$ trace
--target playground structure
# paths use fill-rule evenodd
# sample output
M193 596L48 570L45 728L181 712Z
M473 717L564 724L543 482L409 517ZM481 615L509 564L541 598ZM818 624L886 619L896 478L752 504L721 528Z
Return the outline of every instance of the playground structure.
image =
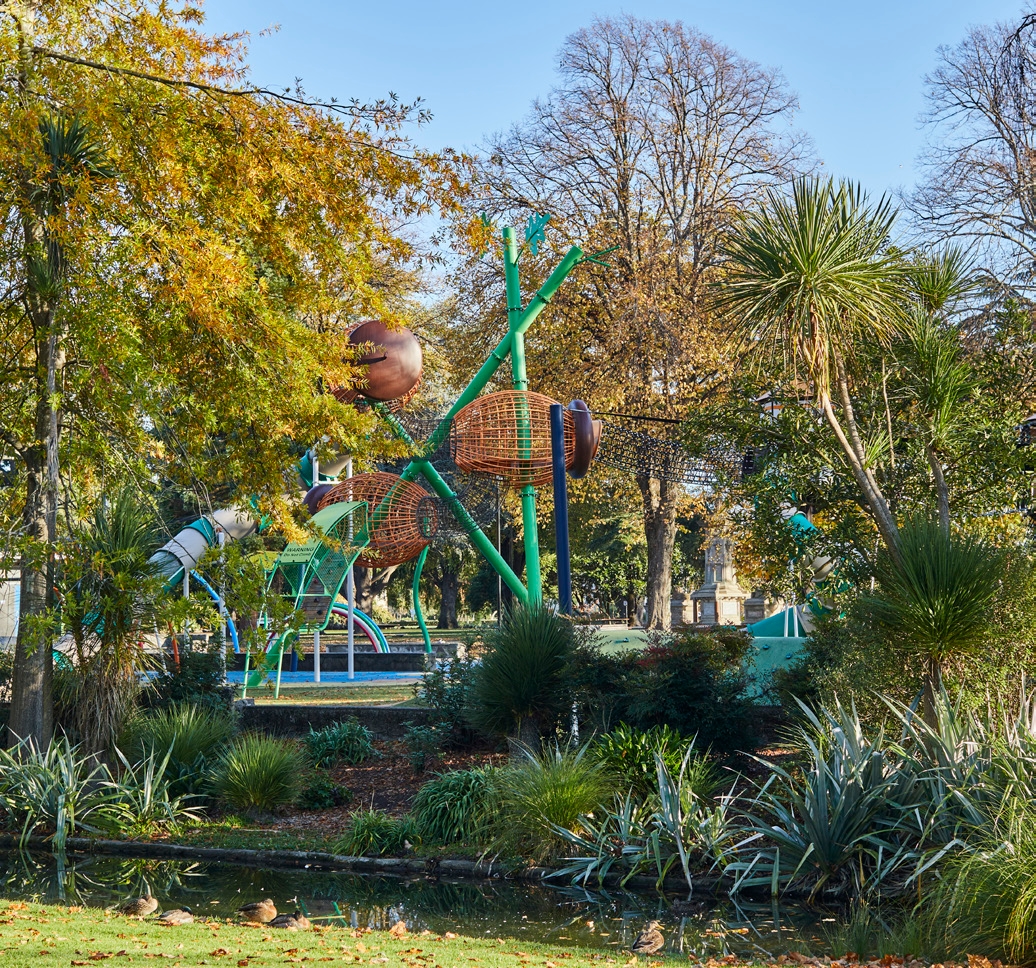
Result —
M287 545L268 573L268 590L290 601L303 619L301 630L269 635L266 650L249 670L246 656L245 690L276 674L278 692L283 653L291 650L296 636L314 637L314 679L320 679L320 636L334 616L347 619L350 678L353 667L354 630L358 628L376 651L388 651L388 643L375 623L356 609L352 593L352 568L388 566L416 559L412 604L428 653L432 646L418 595L422 571L431 541L450 517L522 604L538 604L543 598L536 506L537 489L554 480L559 544L559 598L563 612L571 607L570 586L566 587L567 539L564 478L584 476L595 458L612 466L704 489L715 483L719 469L736 466L739 458L720 443L704 458L690 459L679 445L595 420L581 400L565 406L529 390L525 359L525 334L572 270L582 262L598 259L573 246L533 297L523 307L518 267L520 251L513 228L502 229L508 329L457 399L419 441L401 418L421 379L423 363L419 340L407 329L390 329L378 321L366 321L354 329L349 340L362 349L366 377L355 385L330 391L344 405L367 405L408 449L411 457L398 474L381 471L353 475L348 454L320 463L314 450L302 457L298 469L313 535L306 541ZM527 577L524 584L474 518L443 467L443 453L458 473L503 482L520 489ZM237 540L260 527L254 515L225 509L190 524L155 555L171 589L194 578L218 602L220 596L195 570L204 551L226 540ZM822 607L819 594L747 628L759 641L800 641ZM509 359L511 389L482 392ZM804 536L815 529L805 516L792 508L788 526ZM827 578L833 566L827 559L815 563L818 586ZM534 243L545 221L531 220L525 243ZM238 649L237 633L229 622L228 635Z
M522 306L519 266L520 249L513 228L502 228L508 331L424 442L413 438L397 415L414 394L422 375L422 353L416 337L406 329L391 329L378 321L367 321L351 332L350 341L364 350L359 362L367 367L364 381L331 391L342 404L366 403L407 447L412 457L397 476L383 471L353 476L348 456L321 465L312 450L299 462L299 477L308 489L303 499L311 513L311 538L287 545L268 573L268 590L290 601L303 619L301 630L269 635L266 651L249 672L246 655L245 690L276 672L279 691L281 660L297 634L314 636L314 678L319 679L319 638L334 615L347 617L351 676L354 627L359 627L378 650L389 646L373 621L356 610L352 598L352 568L398 564L416 558L413 607L429 653L432 646L420 605L419 586L425 558L444 515L449 514L522 604L538 604L543 598L536 508L537 488L551 481L556 461L577 478L586 474L597 450L603 428L581 401L573 401L564 412L561 438L563 461L552 454L551 408L556 401L528 390L524 335L577 264L595 259L574 245L526 305ZM527 578L523 584L432 460L446 446L458 469L470 475L486 474L520 488ZM196 572L198 562L209 548L253 534L260 526L254 515L226 508L203 517L184 528L152 557L172 590L182 584L187 593L192 576L223 608L218 592ZM511 390L482 394L506 360L511 360ZM531 218L525 244L537 245L548 217ZM238 648L237 632L229 621L229 636ZM348 604L338 601L344 585Z

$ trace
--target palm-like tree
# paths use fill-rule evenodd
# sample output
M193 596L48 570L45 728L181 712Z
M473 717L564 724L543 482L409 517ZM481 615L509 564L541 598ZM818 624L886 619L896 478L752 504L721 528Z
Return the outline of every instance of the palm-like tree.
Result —
M867 450L855 417L850 390L850 371L856 345L864 338L886 344L898 329L906 308L906 273L902 258L887 245L896 214L887 196L872 206L858 186L809 178L795 182L790 198L771 191L764 207L747 215L723 247L728 269L721 283L720 302L733 313L749 339L771 350L773 357L807 380L845 456L891 555L898 555L898 527L867 458Z
M153 520L140 503L139 493L128 487L98 506L89 524L77 530L61 582L63 619L73 638L78 682L76 718L81 740L92 752L107 753L133 704L137 688L136 674L149 663L141 639L156 627L163 601L163 580L149 560L157 542Z
M889 641L902 651L923 657L926 666L924 677L924 716L929 725L935 723L937 697L940 691L946 661L980 649L992 622L994 602L1010 575L1005 552L968 533L952 535L933 520L908 520L900 529L898 559L887 554L879 556L875 570L879 592L869 599L874 617L889 635Z
M951 453L970 423L969 400L980 391L976 371L966 362L958 334L947 323L947 318L959 300L978 287L973 265L960 248L951 246L939 252L920 257L909 266L907 273L914 304L905 332L905 343L897 355L903 365L905 385L912 403L913 419L931 470L936 493L940 525L947 536L950 529L949 489L943 466L946 454Z
M570 690L565 676L576 643L573 628L567 618L546 607L518 606L505 614L501 628L490 632L486 638L487 650L478 667L471 689L468 717L475 728L490 734L511 735L532 749L538 749L544 733L559 720L571 704Z

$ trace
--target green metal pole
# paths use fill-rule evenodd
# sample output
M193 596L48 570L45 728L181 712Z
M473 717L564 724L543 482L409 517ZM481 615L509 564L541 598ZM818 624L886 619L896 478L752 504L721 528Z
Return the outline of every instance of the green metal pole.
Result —
M427 557L429 548L427 544L422 550L417 560L412 585L412 590L415 613L424 640L426 653L432 653L432 647L428 628L424 618L420 600L420 580Z
M511 351L513 332L524 334L549 302L569 274L582 258L583 250L575 245L568 252L521 313L514 326L491 353L487 360L473 378L430 437L424 449L426 453L432 453L442 444L448 434L453 417L465 406L477 397L485 387Z
M430 454L437 450L447 438L454 415L479 395L514 348L515 337L521 338L542 311L583 256L583 249L573 246L537 292L524 310L520 309L520 289L516 284L513 301L509 275L512 271L517 282L517 266L513 230L506 229L511 239L513 256L509 257L505 250L505 277L508 287L508 306L509 330L452 406L422 448L414 441L390 411L379 404L374 407L397 435L417 453ZM401 473L403 480L413 481L419 475L425 478L462 524L474 544L522 603L528 604L531 595L486 535L481 530L448 485L424 458L414 458ZM538 535L534 526L531 530L535 544L535 554L530 558L527 545L526 555L531 577L535 569L538 590L537 601L542 597L539 572ZM523 514L527 542L530 531L527 524L526 496L523 490ZM521 371L524 375L524 343L522 339L521 354ZM534 494L532 500L532 513L535 518Z
M516 391L525 392L528 388L524 338L524 330L518 330L522 320L520 281L517 259L517 246L513 228L505 227L502 231L504 246L504 261L509 331L511 335L512 385ZM535 488L529 483L522 488L522 515L529 604L535 606L542 602L542 581L541 577ZM519 460L527 460L532 456L532 433L530 416L527 406L517 408L517 425Z

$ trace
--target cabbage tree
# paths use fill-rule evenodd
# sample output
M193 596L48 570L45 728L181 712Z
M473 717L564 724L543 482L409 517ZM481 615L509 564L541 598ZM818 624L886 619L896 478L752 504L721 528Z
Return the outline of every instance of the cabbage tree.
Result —
M893 558L898 556L898 526L876 476L852 403L851 372L857 346L864 342L888 344L904 318L907 302L906 269L902 258L888 244L897 213L886 195L872 205L860 188L845 182L807 178L795 181L790 197L771 190L765 205L745 216L724 245L727 270L720 285L720 301L734 316L747 339L766 352L786 383L798 378L808 384L849 465L863 497Z

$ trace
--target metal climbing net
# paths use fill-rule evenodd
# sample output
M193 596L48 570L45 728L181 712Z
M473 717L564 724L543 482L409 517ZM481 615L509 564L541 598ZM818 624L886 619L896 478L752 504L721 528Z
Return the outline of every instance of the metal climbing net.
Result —
M667 440L605 421L596 462L640 476L645 476L668 482L678 483L705 490L713 488L723 479L736 474L742 459L742 454L720 444L711 447L705 456L691 456L680 441Z

